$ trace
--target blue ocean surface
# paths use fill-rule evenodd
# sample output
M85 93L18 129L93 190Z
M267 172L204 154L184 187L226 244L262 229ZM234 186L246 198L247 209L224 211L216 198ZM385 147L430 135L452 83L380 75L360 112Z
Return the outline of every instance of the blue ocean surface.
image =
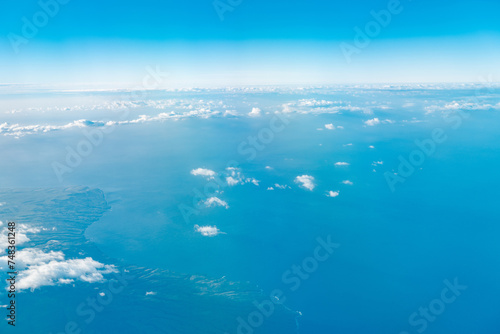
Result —
M0 321L0 333L301 333L395 333L495 333L500 327L500 252L498 215L500 154L500 87L493 85L387 85L320 87L260 87L141 92L115 91L57 91L27 88L20 91L1 88L0 161L0 229L6 241L6 222L15 220L18 225L19 291L16 296L16 328ZM0 312L7 314L7 293L0 294ZM6 252L0 254L1 274L6 276Z

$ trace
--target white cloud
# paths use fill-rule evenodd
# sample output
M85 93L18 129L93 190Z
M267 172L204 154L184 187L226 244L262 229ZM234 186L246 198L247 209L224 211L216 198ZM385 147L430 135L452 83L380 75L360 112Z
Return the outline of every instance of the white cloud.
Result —
M267 190L274 190L274 188L272 187L268 187Z
M364 122L367 126L374 126L380 124L380 120L378 118L375 118L368 120Z
M328 191L326 195L328 197L335 197L339 196L339 191Z
M215 171L203 168L199 168L191 170L191 174L197 176L203 176L209 179L213 179L216 174L216 172Z
M330 130L334 130L335 128L335 127L331 122L330 124L326 124L324 125L326 129Z
M370 149L374 149L375 147L372 145L369 146Z
M221 234L227 234L223 232L222 232L215 226L203 226L195 225L194 227L196 231L204 236L212 237Z
M349 180L344 180L340 183L347 185L353 185L353 182Z
M253 117L257 117L261 116L261 109L259 108L254 107L253 109L252 107L252 111L248 113L248 116Z
M230 206L226 202L222 200L217 197L211 197L209 198L203 202L206 207L214 207L221 206L226 208L227 210L229 207Z
M314 178L313 176L305 175L301 175L303 176L298 176L295 178L295 182L299 184L301 186L311 191L313 190L315 186L314 182Z
M259 186L259 182L261 181L259 181L254 178L251 178L246 180L250 180L250 182L257 186Z
M20 246L30 241L27 234L33 234L38 233L43 229L36 227L31 227L25 224L18 224L16 230L16 246ZM0 240L0 255L4 254L9 245L7 237L2 237ZM0 220L0 236L7 236L8 228L7 223L2 229L3 224Z
M350 164L346 162L337 162L336 161L335 166L349 166Z
M281 185L277 183L275 183L274 186L275 187L278 189L291 189L291 187L287 185Z
M227 174L226 181L229 186L232 186L240 184L241 185L248 183L252 183L257 186L258 186L260 181L255 179L256 178L246 178L241 172L239 168L231 167L227 168L226 167Z
M228 176L230 177L226 177L226 181L230 187L231 186L236 185L240 183L240 180L237 179L232 177L233 176Z
M111 265L106 265L96 261L89 257L82 259L75 259L65 260L64 253L51 251L47 253L37 248L30 248L21 250L16 253L16 264L19 271L17 285L17 290L36 289L45 286L50 286L58 284L68 284L76 280L92 283L104 281L104 275L118 271ZM5 270L7 265L7 255L0 258L0 269Z
M372 164L373 166L382 165L383 165L383 161L374 161Z
M153 291L149 291L145 293L146 296L151 295L157 295L157 292Z

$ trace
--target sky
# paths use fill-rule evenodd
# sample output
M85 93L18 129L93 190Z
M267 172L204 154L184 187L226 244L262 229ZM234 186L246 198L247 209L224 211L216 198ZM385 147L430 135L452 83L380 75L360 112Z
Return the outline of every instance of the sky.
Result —
M476 82L488 76L497 82L500 75L500 23L497 17L500 5L497 0L469 1L390 0L354 1L214 0L172 1L146 0L139 3L130 1L112 2L65 0L22 1L5 1L0 4L0 83L63 85L126 86L139 84L147 73L145 69L149 66L169 73L169 78L158 87L281 84L321 84L379 82Z

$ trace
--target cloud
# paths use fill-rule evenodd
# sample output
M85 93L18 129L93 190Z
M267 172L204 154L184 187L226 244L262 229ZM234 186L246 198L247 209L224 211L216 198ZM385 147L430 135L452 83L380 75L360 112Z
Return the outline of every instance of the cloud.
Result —
M221 206L226 208L227 210L229 207L230 206L226 202L222 200L217 197L210 197L203 202L206 207L214 207Z
M157 292L153 291L149 291L145 293L146 296L151 295L157 295Z
M298 176L295 178L295 182L299 184L301 186L311 191L315 188L314 179L314 177L313 176L305 175L301 175L303 176Z
M31 227L25 224L17 224L16 233L16 246L20 246L30 241L27 234L33 234L38 233L43 229L35 227ZM0 255L4 254L9 245L7 237L2 237L0 240ZM8 228L7 224L2 228L4 224L0 220L0 236L7 236Z
M242 185L248 183L252 183L257 186L259 186L260 181L255 179L256 178L247 178L242 174L240 169L235 167L227 167L226 170L226 181L229 186L240 185Z
M383 161L374 161L372 164L372 166L383 165Z
M257 117L261 116L261 109L259 108L254 107L253 109L252 107L252 111L248 113L248 116L253 117Z
M326 129L330 130L334 130L335 128L335 127L331 122L330 124L326 124L324 125Z
M370 149L374 149L375 147L372 145L369 146Z
M326 195L328 197L333 197L331 198L339 196L339 191L328 191Z
M340 183L347 185L354 185L352 184L354 183L349 180L344 180Z
M338 166L349 166L350 164L346 162L337 162L333 165Z
M291 187L287 185L281 185L277 183L275 183L274 186L275 187L278 189L291 189Z
M51 251L47 253L37 248L28 248L16 252L16 264L19 271L17 285L17 290L36 289L45 286L50 286L62 284L69 284L77 280L89 283L104 282L104 275L117 272L116 268L111 265L106 265L96 261L89 257L82 259L73 259L65 260L64 254L59 251ZM4 256L0 258L0 269L4 270L6 269L8 257Z
M7 122L0 124L0 134L7 136L11 136L20 137L26 135L40 133L45 133L54 131L74 128L95 127L102 127L106 125L106 123L102 121L93 121L81 119L62 125L43 125L39 124L33 125L24 125L24 126L17 124L9 125Z
M191 170L191 174L197 176L203 176L207 178L208 179L213 179L216 174L216 172L215 171L203 168L199 168Z
M378 118L375 118L368 120L364 122L367 126L374 126L380 124L380 120Z
M227 234L223 232L222 232L215 226L203 226L195 225L194 227L196 232L197 232L205 236L211 237L216 236L220 234Z
M257 186L259 186L259 182L261 181L259 181L254 178L251 178L246 180L250 180L250 182Z

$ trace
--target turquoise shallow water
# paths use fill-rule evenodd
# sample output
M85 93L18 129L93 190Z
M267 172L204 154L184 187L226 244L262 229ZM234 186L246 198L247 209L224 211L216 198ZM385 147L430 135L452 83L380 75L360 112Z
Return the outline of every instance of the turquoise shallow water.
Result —
M72 231L34 233L28 246L63 251L68 259L90 256L96 261L116 265L120 273L127 269L133 277L127 287L89 323L74 311L81 302L107 288L107 282L49 286L20 294L20 332L33 333L34 323L45 332L59 332L72 319L87 333L398 333L490 333L498 329L499 294L498 221L498 170L499 166L498 109L477 107L498 103L498 91L489 91L475 101L475 109L463 103L475 95L473 90L413 90L407 91L352 90L339 92L280 94L273 93L217 94L208 97L233 101L237 113L258 106L262 111L262 117L213 117L130 124L117 127L60 183L51 167L52 161L64 161L66 146L75 147L84 137L80 128L24 136L0 138L4 158L1 162L4 210L16 205L18 220L50 229L55 225L68 227ZM286 114L289 123L249 159L237 146L269 127L275 111L291 101L310 99L342 100L341 106L361 106L331 113L307 107L290 107L305 111ZM428 140L436 128L442 129L447 139L436 145L435 152L391 191L385 172L401 174L399 155L408 160L418 147L414 140ZM223 174L228 163L236 161L244 178L255 178L260 184L226 185L208 193L203 188L211 181L189 172L202 167ZM331 239L337 246L324 261L314 260L319 239ZM228 203L226 207L197 208L192 205L213 195ZM470 115L457 127L444 116L465 109ZM223 233L209 238L197 232L195 226L215 226ZM294 181L300 174L315 177L313 192ZM141 114L156 115L159 110L142 107L128 115L131 119ZM273 301L269 317L252 302ZM111 118L115 114L91 111L83 119ZM196 211L186 219L180 210L187 206ZM453 284L462 287L449 304ZM377 118L381 122L371 127L363 122ZM329 131L324 124L331 124L344 127ZM269 295L279 289L280 303ZM328 191L339 191L338 197L326 197ZM451 106L458 101L463 106L455 110ZM348 166L336 166L336 162L348 162ZM290 186L279 190L275 184ZM43 309L47 303L55 307Z

